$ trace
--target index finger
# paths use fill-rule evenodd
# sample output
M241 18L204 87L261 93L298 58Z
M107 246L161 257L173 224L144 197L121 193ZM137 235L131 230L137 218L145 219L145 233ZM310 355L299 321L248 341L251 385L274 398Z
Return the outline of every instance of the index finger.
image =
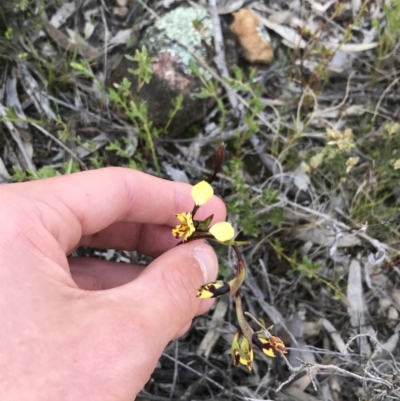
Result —
M20 192L19 196L29 197L32 205L32 199L35 204L30 213L40 210L40 217L45 226L57 240L66 253L79 243L82 236L89 236L102 230L117 222L132 222L176 226L176 219L173 213L192 210L193 202L191 195L191 186L187 184L169 181L126 168L111 167L107 168L77 173L67 176L62 176L34 182L10 185L15 191ZM222 202L217 197L213 197L203 208L215 214L221 218L225 213L225 208Z

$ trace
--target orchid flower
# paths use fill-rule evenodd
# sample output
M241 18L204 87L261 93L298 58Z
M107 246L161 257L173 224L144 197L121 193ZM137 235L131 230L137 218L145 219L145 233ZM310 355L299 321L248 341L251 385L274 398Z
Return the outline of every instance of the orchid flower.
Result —
M178 225L172 229L172 233L176 239L183 237L182 242L186 242L191 238L208 238L213 239L221 243L225 243L234 237L234 230L231 224L227 222L220 222L210 226L213 215L210 216L204 220L194 220L194 216L200 206L204 205L212 197L214 193L213 189L207 181L202 181L192 187L191 194L195 204L192 212L188 212L176 213L175 215L181 224Z
M213 214L203 220L198 220L194 218L199 208L212 198L214 191L210 184L216 176L222 164L224 149L222 145L217 152L214 172L210 179L204 180L193 186L191 193L194 203L193 210L174 214L180 223L172 229L172 233L175 238L182 238L181 243L200 238L214 240L225 245L232 246L236 254L237 264L235 277L228 281L219 280L205 284L197 289L197 297L201 299L215 298L228 293L230 297L235 297L236 312L238 327L231 346L231 355L234 366L243 365L251 372L254 356L253 345L258 347L264 354L270 357L275 357L275 351L283 354L287 352L282 340L278 337L273 337L265 327L261 319L252 318L262 329L258 331L254 331L246 319L243 310L242 299L239 290L245 279L246 275L245 263L237 246L249 244L246 242L233 240L235 233L231 224L227 222L222 222L211 225Z

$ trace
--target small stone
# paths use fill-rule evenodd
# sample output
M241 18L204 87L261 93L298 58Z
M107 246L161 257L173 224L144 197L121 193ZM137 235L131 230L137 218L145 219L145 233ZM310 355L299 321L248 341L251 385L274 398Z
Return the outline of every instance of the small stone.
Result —
M251 63L269 63L273 58L273 52L269 35L267 31L256 14L249 10L245 9L242 9L237 12L233 13L234 20L230 26L230 30L236 35L244 52L245 59Z

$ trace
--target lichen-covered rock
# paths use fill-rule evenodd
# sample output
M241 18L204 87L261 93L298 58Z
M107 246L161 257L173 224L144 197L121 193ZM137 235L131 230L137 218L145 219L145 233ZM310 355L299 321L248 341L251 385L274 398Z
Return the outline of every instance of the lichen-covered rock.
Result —
M155 23L138 43L139 49L144 45L147 49L150 57L154 60L151 64L153 75L149 84L144 85L140 92L140 97L147 102L150 118L157 127L164 127L170 118L168 114L172 107L172 101L180 94L184 95L183 108L175 116L168 129L170 135L180 135L188 125L204 117L209 109L214 103L214 99L197 99L196 95L200 90L202 84L199 78L194 75L189 67L189 61L194 59L193 53L205 60L209 65L213 66L213 30L211 18L205 10L188 7L179 7L165 15ZM124 76L133 83L132 88L136 88L136 77L128 73L128 69L137 67L134 61L124 59L117 68L111 78L112 83L119 83ZM205 80L211 79L211 73L199 66L200 73Z

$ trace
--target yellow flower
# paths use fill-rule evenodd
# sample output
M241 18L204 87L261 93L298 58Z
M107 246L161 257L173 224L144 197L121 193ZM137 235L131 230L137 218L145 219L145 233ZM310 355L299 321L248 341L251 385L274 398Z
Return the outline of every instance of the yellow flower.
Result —
M216 280L218 281L208 283L198 288L197 291L198 291L196 296L201 299L214 298L225 294L229 292L230 290L230 285L227 283L221 280Z
M286 348L283 342L279 337L271 336L268 338L266 338L262 330L253 334L252 339L253 344L257 346L264 354L270 357L275 357L275 351L276 351L282 354L287 352Z
M205 204L213 195L213 189L209 183L205 181L202 181L197 184L193 186L191 193L192 197L194 200L196 206L201 206Z
M192 212L187 212L176 214L175 215L181 223L172 229L172 233L176 239L184 236L183 242L187 241L194 233L199 232L198 236L204 236L208 231L218 242L225 242L231 240L234 235L234 229L229 223L225 222L217 223L210 228L208 227L213 217L213 214L204 220L193 220L193 214L195 214L199 207L205 204L213 195L213 189L209 183L205 181L202 181L193 186L191 193L193 199L195 203L195 206Z
M191 212L183 212L185 213L175 214L175 215L182 224L176 226L176 227L172 229L172 234L173 234L175 238L179 238L183 236L184 236L183 241L183 242L187 240L195 231L195 229Z
M231 224L227 222L219 222L221 223L217 223L210 228L209 231L218 241L223 242L228 241L233 238L234 234L234 230Z
M242 334L240 330L238 330L235 335L232 344L231 351L232 361L234 366L238 366L240 364L245 365L250 372L252 369L252 363L254 356L253 350L251 344L246 337Z
M212 282L207 283L203 285L197 289L197 297L201 299L215 298L228 293L230 297L236 294L243 282L245 278L245 270L243 267L231 281L226 282L219 280Z
M258 334L254 333L252 339L253 344L257 346L264 354L270 357L275 357L275 353L270 341L263 336Z

